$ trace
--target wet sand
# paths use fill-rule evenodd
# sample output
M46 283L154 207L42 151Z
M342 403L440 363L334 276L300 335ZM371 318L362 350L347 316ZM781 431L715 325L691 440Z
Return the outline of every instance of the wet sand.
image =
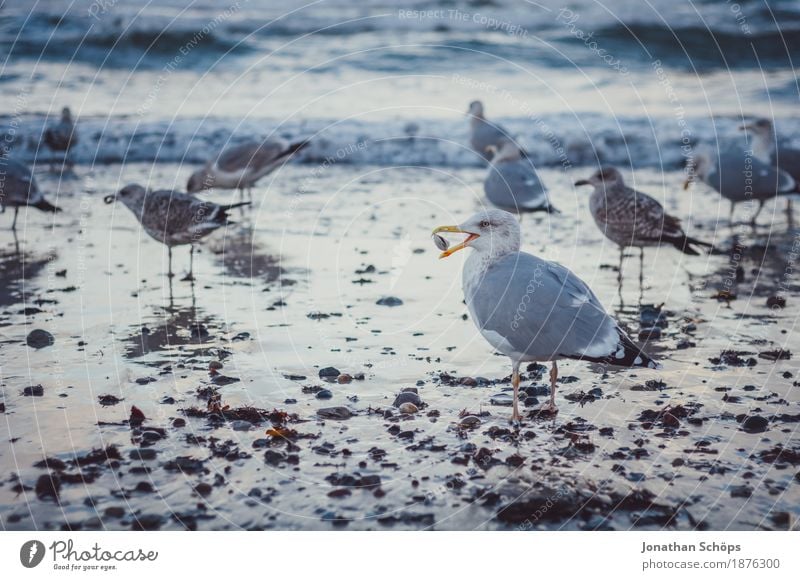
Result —
M31 211L20 223L16 244L5 215L0 233L0 271L6 283L0 293L0 424L7 444L0 447L0 525L4 530L113 529L790 529L800 515L800 370L796 359L800 285L795 271L800 232L786 224L783 201L768 204L757 228L727 226L727 203L705 188L682 192L680 173L637 172L636 187L660 198L671 213L694 217L692 234L717 244L720 254L690 258L668 248L646 250L643 289L639 289L638 250L626 260L621 305L617 282L617 249L604 239L587 213L588 192L569 185L590 170L541 171L561 215L523 218L523 249L564 263L584 279L633 334L659 323L646 349L662 361L663 371L604 369L578 361L562 363L556 419L528 417L519 431L509 430L510 365L479 337L461 299L461 254L441 262L428 234L434 226L460 222L481 206L483 170L332 166L309 177L309 166L289 166L257 188L255 209L233 215L237 224L206 239L194 259L195 283L180 281L188 266L188 247L174 251L176 275L169 289L166 249L143 233L126 208L103 205L102 197L132 180L180 188L190 168L135 165L77 168L78 178L37 175L41 188L66 209L55 217ZM522 382L531 404L546 397L547 375L533 365ZM403 389L417 389L419 412L403 416L393 404ZM34 328L52 333L54 344L37 349L25 343ZM666 303L659 315L639 305ZM211 193L211 200L233 199L226 193Z

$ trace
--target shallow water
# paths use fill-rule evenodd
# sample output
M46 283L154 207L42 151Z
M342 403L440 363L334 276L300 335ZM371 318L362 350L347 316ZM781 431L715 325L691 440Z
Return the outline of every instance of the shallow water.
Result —
M800 494L796 425L800 417L797 359L771 361L758 354L779 349L797 352L798 288L790 251L799 231L785 222L784 201L766 206L759 229L727 225L727 204L703 187L683 193L680 172L639 171L634 186L660 198L671 213L684 217L694 236L716 243L720 254L693 257L665 248L647 250L640 290L636 252L626 260L621 304L615 269L619 253L600 235L587 211L588 192L569 185L589 171L541 171L561 214L522 220L525 250L564 263L584 279L635 336L639 330L639 303L665 303L667 327L646 348L663 362L663 371L601 369L578 361L560 364L559 413L555 419L527 418L519 433L507 432L510 407L491 405L490 398L510 389L508 360L494 355L467 318L460 287L461 253L441 262L429 236L433 226L459 222L481 206L482 169L331 165L312 172L308 165L288 165L258 187L255 207L234 215L236 224L207 238L194 260L195 284L179 280L188 266L188 250L178 247L173 258L177 277L169 284L165 249L142 232L128 209L103 204L101 197L130 181L181 185L191 169L171 164L78 167L74 179L40 174L40 186L66 209L61 215L21 214L17 240L8 229L0 232L3 278L9 282L0 295L0 361L4 410L0 419L8 444L0 447L0 463L8 468L0 484L0 519L3 529L109 528L290 529L559 529L634 528L785 529L796 524ZM265 436L274 421L266 417L253 426L187 415L187 409L208 407L209 385L232 410L246 405L298 415L284 425L300 435L292 441ZM416 386L425 405L417 415L384 417L400 389ZM769 419L766 433L745 433L736 416L754 414ZM24 339L35 327L53 333L56 343L36 351ZM319 369L330 366L363 379L341 384L320 380ZM474 430L457 428L460 411L488 412ZM319 419L318 408L346 406L354 415L346 420ZM61 474L58 502L37 481L50 471ZM710 362L726 350L744 351L745 366ZM741 273L731 270L732 233L738 234ZM89 452L112 445L111 459L84 459ZM547 376L530 372L522 385L546 385ZM128 422L134 405L146 416L142 427ZM155 451L155 459L130 458L137 448ZM785 297L785 309L768 308L768 297ZM24 396L24 388L42 384L44 396ZM316 399L314 386L331 390L331 400ZM714 296L727 287L737 298L722 302ZM208 372L210 361L222 362L220 374L233 382ZM399 297L401 306L375 304L382 297ZM62 460L44 468L33 466L47 457ZM460 377L486 377L476 383L457 384ZM105 394L122 401L101 406Z

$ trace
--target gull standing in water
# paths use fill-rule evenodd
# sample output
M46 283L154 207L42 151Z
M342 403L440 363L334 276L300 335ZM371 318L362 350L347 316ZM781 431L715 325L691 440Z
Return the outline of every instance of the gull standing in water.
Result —
M72 118L70 108L64 107L62 111L61 118L59 122L47 128L44 134L44 143L54 152L62 153L63 157L62 164L72 166L72 164L69 160L69 155L70 149L78 143L78 136L75 128L75 124Z
M644 248L648 246L671 245L687 255L700 255L695 246L703 246L711 248L712 244L687 236L681 227L680 220L666 213L662 205L655 199L648 195L626 186L620 172L615 167L606 167L595 172L589 179L576 181L575 186L591 185L595 188L590 197L590 211L596 224L606 237L620 247L620 254L618 276L621 294L622 270L625 247L636 247L640 248L640 286L643 282Z
M511 134L501 126L493 123L487 120L484 113L484 108L481 100L471 101L467 114L470 118L470 144L473 149L486 160L490 160L488 147L492 146L500 148L504 141L511 140Z
M137 184L130 184L120 190L118 194L106 196L103 200L108 204L119 200L136 216L145 231L154 239L168 246L168 277L172 279L172 246L190 244L190 270L184 280L193 281L193 245L201 239L217 229L229 225L227 212L231 209L251 204L249 202L221 205L200 199L185 193L167 190L151 191Z
M34 207L42 211L56 213L62 210L46 200L39 189L31 169L19 162L0 156L0 204L4 213L7 207L14 207L14 216L11 229L15 231L19 208L23 206Z
M519 147L509 139L504 139L499 146L489 145L486 151L492 154L490 165L484 184L484 190L488 200L495 206L503 210L519 214L542 211L547 212L558 212L550 203L546 188L540 179L531 161L525 157Z
M688 164L689 174L684 183L684 189L688 189L692 183L698 179L712 187L731 202L729 220L732 226L735 204L746 201L757 201L759 205L757 210L751 219L751 225L756 226L756 220L762 209L765 202L780 195L790 195L796 191L797 185L792 176L769 163L765 162L733 145L712 155L705 152L698 152Z
M512 214L497 209L476 213L461 225L437 227L433 232L435 236L443 232L467 234L465 241L442 252L439 258L444 258L468 246L474 250L464 263L462 281L466 304L473 320L484 338L496 349L510 358L512 365L513 404L512 421L520 421L518 405L521 362L552 362L550 374L550 399L542 411L556 412L555 395L558 373L557 360L576 359L627 367L659 368L658 364L643 352L605 311L597 297L587 285L566 267L520 251L521 240L520 225Z
M796 182L796 192L800 193L800 149L793 148L778 142L772 121L764 117L740 126L740 129L753 133L753 149L755 156L764 162L774 164L778 169L788 173ZM788 197L786 209L788 218L792 220L792 198Z
M262 142L250 142L225 149L215 158L207 162L203 169L197 171L190 176L187 185L187 192L194 193L214 188L223 189L238 189L243 198L245 189L252 198L252 187L261 179L286 162L289 157L306 146L308 141L289 143L283 140L267 140Z

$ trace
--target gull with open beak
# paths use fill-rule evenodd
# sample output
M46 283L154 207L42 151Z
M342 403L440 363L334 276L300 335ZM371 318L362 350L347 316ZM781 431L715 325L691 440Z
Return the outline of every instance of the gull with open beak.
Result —
M557 360L576 359L619 366L657 368L658 364L642 352L607 313L591 289L566 267L520 251L521 236L519 223L513 215L505 211L493 210L479 212L460 225L437 227L432 234L453 233L467 234L466 240L441 252L440 258L445 258L465 248L474 250L463 265L462 285L467 306L477 328L490 345L510 358L512 363L513 407L511 421L518 422L521 418L518 406L521 362L551 362L550 381L550 400L540 411L556 413L555 396L558 373Z

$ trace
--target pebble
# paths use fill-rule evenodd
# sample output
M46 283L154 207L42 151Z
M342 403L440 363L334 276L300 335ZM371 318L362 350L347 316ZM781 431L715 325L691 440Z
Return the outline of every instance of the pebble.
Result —
M490 397L490 404L498 406L511 406L513 403L513 398L511 395L504 393L499 393Z
M395 399L393 403L393 407L399 407L403 404L410 403L418 407L422 406L422 401L418 394L414 392L408 391L404 391L399 394Z
M123 518L126 512L125 509L119 506L110 506L105 509L104 515L109 518Z
M339 407L334 407L322 408L317 410L317 415L325 419L344 420L351 418L353 415L349 409L340 405Z
M213 489L211 485L205 482L201 482L196 485L194 489L197 494L203 497L209 496Z
M317 392L316 397L318 399L325 400L333 398L333 394L330 390L326 389L321 389L321 390Z
M459 426L463 428L473 428L477 427L481 425L481 420L476 416L472 415L468 415L462 418L461 418L459 422ZM471 443L466 445L472 445Z
M348 384L352 382L353 378L351 375L347 374L342 374L337 377L337 382L340 384Z
M153 460L157 458L157 453L154 449L148 448L144 448L140 449L132 449L129 455L130 459L135 460Z
M408 402L399 405L399 411L404 414L414 414L418 412L418 408L415 404Z
M26 336L26 344L35 349L39 349L54 345L55 340L54 336L49 332L42 329L34 329Z
M230 425L234 432L235 431L245 432L252 429L252 425L249 421L241 420L235 420L230 422Z
M185 419L181 418L177 418L173 420L172 425L173 427L178 428L183 427L187 424L186 423Z
M327 367L320 369L319 376L321 379L330 378L336 378L341 374L339 370L334 367Z
M379 299L376 303L378 305L390 307L394 307L399 306L403 304L402 300L396 297L390 296L384 297Z
M446 251L449 247L449 242L443 237L437 234L432 234L432 238L436 247L441 251Z
M33 396L40 397L44 395L44 390L42 385L37 385L33 386L26 387L23 391L23 396Z
M766 431L770 421L764 417L759 415L752 415L747 417L746 417L742 423L742 429L747 432L752 433L761 433Z
M265 452L264 459L267 464L272 465L277 465L281 463L286 461L287 457L285 453L279 451L273 450L269 450Z
M638 337L641 340L657 340L661 338L662 334L661 328L655 326L648 328L644 328L639 332Z

